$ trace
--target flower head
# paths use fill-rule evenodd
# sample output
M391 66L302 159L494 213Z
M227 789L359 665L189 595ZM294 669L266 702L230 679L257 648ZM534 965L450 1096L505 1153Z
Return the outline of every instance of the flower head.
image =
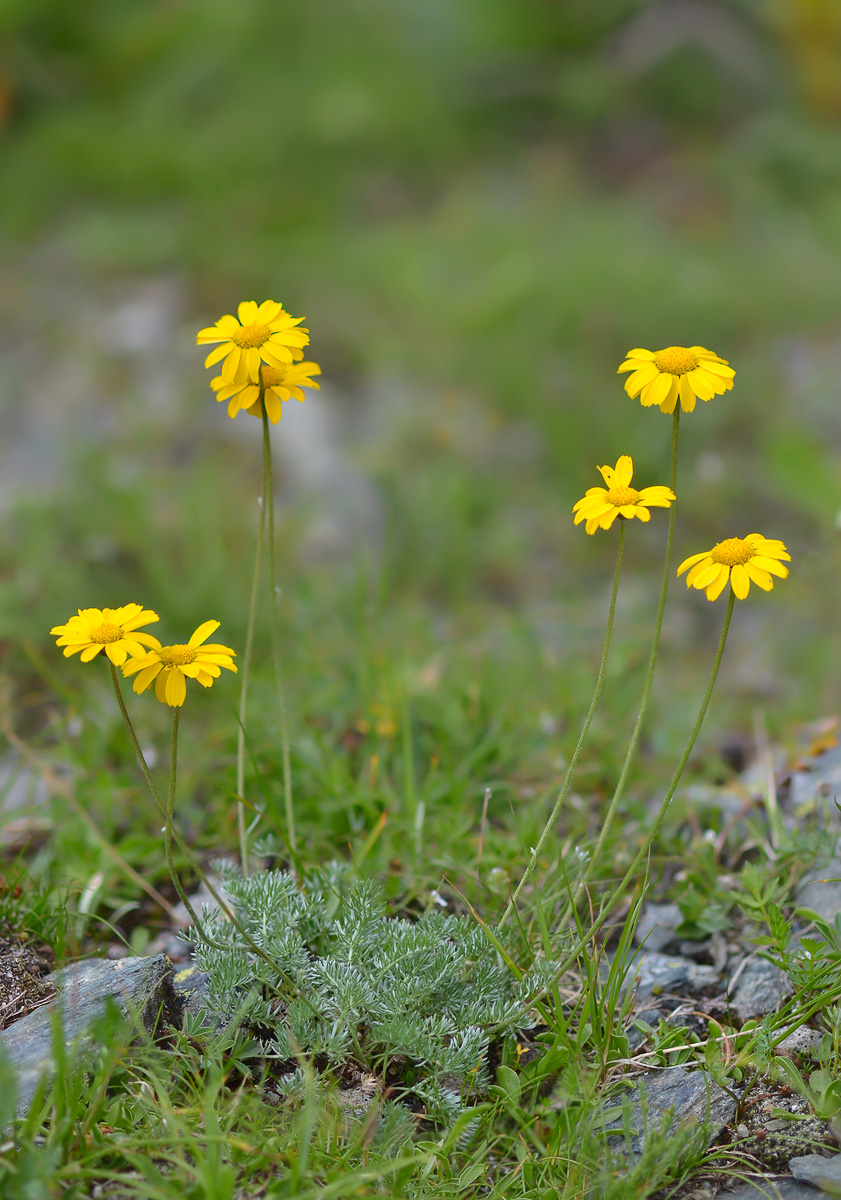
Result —
M659 405L664 414L674 412L678 398L684 412L693 412L697 397L707 402L715 395L732 389L735 372L725 360L701 346L685 347L671 346L656 352L640 349L631 350L617 372L632 372L625 382L625 390L632 399L638 395L643 406Z
M719 596L729 580L737 599L747 598L751 581L768 592L773 588L773 577L786 578L789 572L781 560L791 561L782 541L768 539L754 532L744 538L729 538L717 544L709 551L690 556L678 567L678 575L689 569L686 580L687 586L706 591L707 600L713 601Z
M624 455L617 460L615 468L606 465L598 468L608 488L597 487L589 489L585 495L574 507L576 525L586 521L586 532L593 535L598 528L609 529L617 517L637 518L645 522L650 520L649 507L669 507L676 498L670 488L659 485L637 490L629 486L633 477L633 463L630 456Z
M221 361L221 376L227 383L240 376L244 381L258 381L261 362L276 367L281 367L302 356L301 349L309 343L309 334L306 328L297 328L305 318L294 318L284 311L281 304L268 300L259 305L253 301L243 301L238 307L238 317L229 314L220 318L214 326L203 329L197 334L197 344L221 343L206 357L205 366L210 367Z
M218 621L208 620L198 628L187 643L164 647L154 638L155 646L142 656L125 664L123 671L125 676L136 675L132 690L141 694L155 679L155 693L158 700L173 707L181 707L186 697L186 678L196 679L203 687L209 687L220 674L223 667L237 673L237 668L232 660L236 653L231 648L217 644L203 644L206 638L220 626Z
M264 396L267 414L273 425L280 420L282 414L281 403L293 397L302 402L305 398L303 387L319 389L320 385L311 377L322 373L320 366L313 362L298 362L275 366L263 366L260 373L264 390ZM262 417L262 405L260 401L260 381L253 382L245 378L226 381L221 375L211 380L211 387L216 391L218 402L228 401L228 414L232 419L243 410L256 417Z
M66 658L81 650L80 661L89 662L104 649L109 660L116 665L122 665L129 656L135 658L146 653L146 646L158 644L156 638L148 634L137 632L140 627L159 620L158 614L150 610L145 610L138 604L130 604L116 609L106 608L101 610L97 608L78 609L78 614L71 617L65 625L56 626L50 631L52 635L58 635L57 645L64 648L63 653Z

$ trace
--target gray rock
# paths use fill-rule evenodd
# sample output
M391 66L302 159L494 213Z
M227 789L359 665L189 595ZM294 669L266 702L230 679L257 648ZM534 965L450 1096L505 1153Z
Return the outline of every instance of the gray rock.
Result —
M191 964L175 971L172 977L172 983L178 1005L182 1014L200 1015L204 1013L204 999L207 993L208 977L207 973L200 970L197 965Z
M630 1153L635 1158L640 1157L648 1132L659 1132L672 1114L670 1127L692 1124L705 1127L706 1145L710 1145L724 1126L734 1119L737 1107L735 1098L716 1084L704 1070L689 1071L678 1065L662 1071L652 1071L636 1081L632 1093L613 1098L605 1108L621 1107L630 1100L632 1106L630 1114ZM612 1148L620 1151L628 1145L623 1135L614 1133L608 1140ZM620 1115L606 1127L608 1132L623 1129L623 1121ZM646 1100L645 1110L642 1102L643 1092Z
M738 969L728 989L731 1006L740 1022L756 1017L760 1017L777 1008L780 1001L792 991L791 986L786 976L775 966L766 959L756 956L746 960L742 967Z
M804 805L812 806L819 820L829 818L832 826L837 829L840 814L835 801L841 802L841 745L837 745L810 759L806 766L793 771L790 777L789 794L790 807L796 812Z
M778 1177L774 1178L765 1178L757 1182L746 1182L733 1189L717 1193L716 1200L820 1200L814 1188L788 1177Z
M776 1047L776 1053L786 1055L810 1055L815 1051L822 1041L822 1035L817 1031L807 1027L802 1027L792 1030Z
M682 914L676 904L662 904L646 903L634 934L634 942L638 945L644 944L646 951L662 951L675 937L675 930L682 920Z
M818 1188L826 1194L834 1196L841 1196L841 1153L828 1158L815 1154L794 1158L789 1162L789 1167L795 1178L810 1184L814 1187Z
M639 977L636 984L637 1006L650 1006L651 997L669 993L696 994L706 989L718 989L721 984L720 977L715 968L698 964L679 956L668 956L655 951L649 951L643 947L634 956L626 973L622 986L622 992L627 991Z
M178 1018L171 980L171 965L164 954L150 958L128 958L117 961L94 959L70 965L55 972L45 980L55 986L57 995L54 1000L19 1020L0 1034L0 1046L15 1070L17 1078L17 1112L25 1116L40 1081L53 1071L53 1022L56 1012L60 1014L66 1046L74 1045L74 1058L85 1057L95 1048L89 1030L92 1021L103 1013L108 999L116 1001L123 1013L138 1018L149 1033L154 1029L160 1016Z
M827 921L834 922L837 915L841 913L841 860L833 859L805 876L797 894L798 905L816 912Z

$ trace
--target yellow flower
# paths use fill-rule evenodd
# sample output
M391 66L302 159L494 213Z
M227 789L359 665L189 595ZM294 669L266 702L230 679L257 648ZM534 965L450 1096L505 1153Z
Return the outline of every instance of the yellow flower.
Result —
M643 406L659 405L663 413L673 413L679 397L683 412L694 411L697 397L707 402L715 395L732 389L735 372L724 359L701 346L685 347L672 346L655 352L639 348L630 351L617 373L632 371L625 383L625 390L632 399L638 395Z
M244 301L238 305L238 319L232 315L224 315L214 326L203 329L197 334L197 344L223 343L210 352L205 361L206 368L222 361L221 376L227 382L233 381L241 370L244 380L257 381L261 363L281 367L301 357L300 349L309 343L309 331L305 328L296 328L305 318L294 318L284 311L281 304L268 300L259 305L253 301Z
M145 646L157 644L157 639L151 635L137 632L140 627L159 620L156 613L137 604L130 604L116 609L106 608L102 610L96 608L78 609L78 615L71 616L65 625L57 626L50 630L52 635L58 635L57 646L64 647L63 653L66 658L81 650L80 661L89 662L104 649L111 662L121 666L129 656L135 657L145 655Z
M164 647L158 642L148 653L125 664L122 672L127 676L136 674L132 689L140 694L155 680L155 693L158 700L173 707L181 707L186 697L186 678L195 679L207 689L221 673L220 668L224 667L236 673L238 669L231 659L236 656L232 649L218 644L204 645L205 639L219 627L219 621L208 620L198 628L186 644Z
M321 374L321 367L313 362L297 362L279 367L263 365L261 373L267 414L272 424L276 424L282 416L281 403L293 397L302 402L305 398L303 387L319 389L321 385L310 377ZM228 415L233 419L241 409L256 417L262 417L262 408L259 383L239 378L229 382L220 375L211 381L211 387L216 391L218 402L228 401Z
M768 539L754 532L743 539L731 538L718 543L709 551L690 556L678 567L678 576L690 567L686 582L688 587L705 590L708 600L713 601L719 596L729 579L737 599L747 598L751 581L768 592L773 588L773 577L786 578L789 571L780 560L791 561L782 541Z
M633 463L630 456L623 455L618 460L614 469L608 466L598 467L607 485L607 489L599 487L589 489L583 498L577 502L573 509L576 525L586 520L586 532L593 535L598 528L608 529L618 516L629 518L637 518L645 522L650 520L649 507L669 507L676 498L670 488L659 485L637 490L629 486L633 476Z

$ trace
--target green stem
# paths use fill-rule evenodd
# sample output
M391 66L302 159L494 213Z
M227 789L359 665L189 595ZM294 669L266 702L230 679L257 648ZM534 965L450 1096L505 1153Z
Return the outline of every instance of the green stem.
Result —
M639 742L642 730L654 677L670 577L676 516L676 505L674 501L670 507L666 550L661 588L647 671L638 712L617 783L602 824L598 840L587 867L578 882L575 892L562 919L562 924L566 924L572 908L577 902L586 884L591 877L604 846L619 804L624 794ZM676 484L680 406L678 402L673 417L670 470L670 488L675 494Z
M141 748L125 704L117 670L114 664L109 661L112 681L120 710L132 744L145 779L150 790L162 814L166 817L166 807L156 786Z
M273 659L280 722L284 802L289 844L293 857L297 850L293 803L290 751L279 632L277 616L277 594L275 564L274 515L271 446L268 418L264 402L262 409L263 435L263 466L264 492L268 530L269 574L270 580L271 606L270 610Z
M626 521L620 518L619 540L616 563L604 642L595 690L575 747L557 800L536 845L532 850L528 865L504 912L499 924L500 929L509 918L524 887L533 874L540 854L556 823L566 797L571 786L583 746L602 690L612 632L624 546L625 529Z
M669 806L681 779L684 769L693 749L705 717L717 677L729 629L736 595L731 588L728 604L714 662L704 697L693 728L656 817L641 846L622 880L602 907L600 916L574 949L558 972L558 976L562 975L605 922L617 900L621 895L647 855L660 829Z
M179 709L174 712L172 739L172 751L170 775L170 789L168 803L164 804L147 764L124 701L116 669L109 659L113 685L128 734L149 788L165 820L164 832L168 866L177 892L202 940L213 948L230 952L231 946L210 937L183 890L172 863L170 838L174 838L177 845L225 916L240 934L250 949L268 964L291 990L295 992L295 985L283 968L268 955L254 940L243 926L220 893L200 866L172 820L177 764L177 738Z
M238 797L237 818L240 853L243 874L249 874L249 857L248 836L244 798L247 699L250 668L253 652L253 646L265 525L266 500L264 487L260 502L258 531L247 628L243 659L241 664L237 746L236 788Z

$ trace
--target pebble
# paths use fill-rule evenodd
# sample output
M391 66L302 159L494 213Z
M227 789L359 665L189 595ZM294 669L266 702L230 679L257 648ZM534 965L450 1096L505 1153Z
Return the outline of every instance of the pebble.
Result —
M841 860L833 859L807 874L804 878L797 895L797 902L799 906L812 910L829 922L834 922L836 917L841 913Z
M643 948L637 952L628 968L622 986L622 992L627 991L638 977L636 991L638 1007L650 1007L651 997L672 993L695 995L707 989L719 990L721 981L719 974L713 967L700 965L680 956L670 956Z
M628 1148L632 1157L639 1158L644 1147L647 1130L660 1131L667 1111L672 1110L674 1125L706 1124L707 1146L713 1142L723 1127L731 1122L736 1112L736 1101L733 1096L717 1085L704 1070L687 1071L684 1067L678 1066L659 1071L650 1071L636 1080L632 1090L620 1093L606 1105L606 1109L620 1108L629 1102L632 1106L630 1120L632 1134ZM614 1132L608 1142L614 1150L619 1151L626 1147L625 1137ZM618 1115L606 1128L608 1132L622 1128L622 1117ZM648 1111L643 1114L642 1095L644 1088Z
M634 933L634 942L638 945L644 945L647 951L662 951L670 943L675 940L675 930L682 920L682 915L677 905L672 903L660 904L646 903Z
M829 1195L836 1196L841 1196L841 1153L825 1159L822 1155L812 1154L790 1159L789 1168L795 1178L810 1184Z
M787 978L774 964L763 958L756 956L746 960L744 964L736 973L728 989L732 1009L740 1022L753 1018L763 1016L770 1011L775 1010L782 999L792 991L791 986Z
M745 1181L732 1190L717 1192L716 1200L820 1200L819 1194L810 1186L788 1177L765 1178L755 1183Z

